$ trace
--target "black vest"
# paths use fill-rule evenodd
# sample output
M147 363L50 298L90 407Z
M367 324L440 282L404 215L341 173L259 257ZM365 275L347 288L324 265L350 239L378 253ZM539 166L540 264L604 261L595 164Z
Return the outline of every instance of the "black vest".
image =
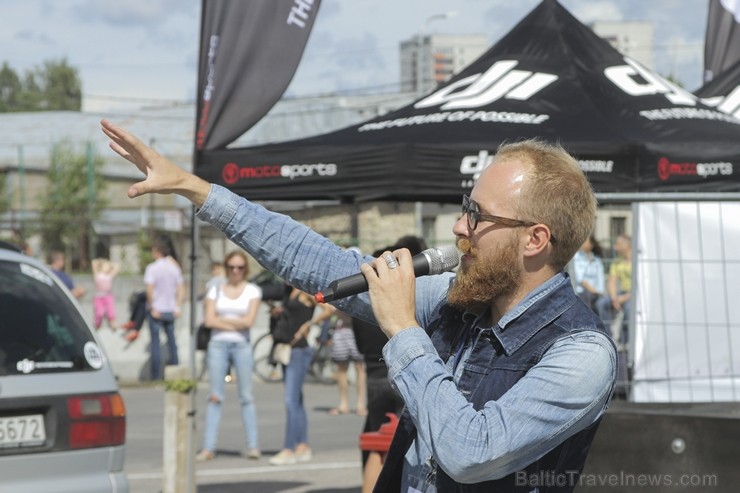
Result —
M457 386L478 411L486 402L498 399L532 368L554 342L567 334L587 330L606 332L600 319L578 299L567 279L514 320L507 324L505 331L517 331L521 344L506 353L499 339L501 330L497 325L492 329L474 329L474 346L465 364L464 372ZM438 493L465 492L571 492L577 483L600 420L577 433L522 470L499 479L475 484L461 484L454 481L440 467L436 466L435 482ZM374 490L374 493L400 492L404 456L416 435L416 430L409 415L404 410ZM459 342L460 333L465 324L461 312L443 304L427 330L440 357L446 362Z

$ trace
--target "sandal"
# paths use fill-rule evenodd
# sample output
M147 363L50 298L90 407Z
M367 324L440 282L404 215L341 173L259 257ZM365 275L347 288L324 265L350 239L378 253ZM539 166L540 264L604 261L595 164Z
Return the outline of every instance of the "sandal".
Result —
M329 414L332 416L344 415L349 414L350 411L348 409L344 409L337 407L336 407L329 410Z
M196 462L202 462L209 461L215 458L215 454L212 452L208 450L204 449L197 454L195 458Z

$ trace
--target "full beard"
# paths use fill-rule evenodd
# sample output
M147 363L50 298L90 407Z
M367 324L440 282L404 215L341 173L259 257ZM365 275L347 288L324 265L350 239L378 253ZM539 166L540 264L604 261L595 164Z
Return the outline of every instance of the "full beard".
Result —
M511 240L486 257L480 257L478 249L474 248L467 239L458 239L457 246L460 251L474 259L470 265L459 270L447 298L448 302L455 307L466 310L481 311L490 306L497 297L515 292L521 281L522 271L517 236L512 235Z

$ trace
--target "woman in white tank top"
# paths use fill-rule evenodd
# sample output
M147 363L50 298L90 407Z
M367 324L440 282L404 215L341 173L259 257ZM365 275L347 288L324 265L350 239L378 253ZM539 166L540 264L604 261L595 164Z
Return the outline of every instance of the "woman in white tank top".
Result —
M252 378L253 356L250 341L250 330L256 318L262 295L259 287L247 281L248 271L248 258L242 251L234 251L225 256L226 282L209 288L204 301L205 325L211 328L211 337L207 351L207 363L210 387L206 415L203 447L196 457L198 461L211 460L216 456L216 443L224 398L225 378L230 367L236 371L236 379L241 409L241 415L246 437L246 456L251 459L259 459L261 455L259 446L257 416L252 389Z

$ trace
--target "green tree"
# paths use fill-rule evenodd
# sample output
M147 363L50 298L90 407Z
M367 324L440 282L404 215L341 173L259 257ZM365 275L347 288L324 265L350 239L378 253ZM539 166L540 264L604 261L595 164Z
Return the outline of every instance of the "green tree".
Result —
M151 251L152 245L152 238L150 232L143 230L139 230L137 239L139 258L139 271L143 272L148 264L155 260Z
M95 154L88 143L87 151L81 151L66 141L53 146L48 173L49 189L41 202L40 222L39 231L45 252L55 249L65 251L70 259L79 261L79 269L86 270L94 253L89 251L94 233L92 225L108 203L104 193L106 185L101 173L103 161L101 157Z
M22 84L22 90L19 97L19 102L18 111L37 111L40 109L43 98L43 92L37 81L37 78L34 73L29 71L25 75Z
M20 79L17 74L7 63L3 63L2 68L0 68L0 112L6 112L19 111L19 107L21 99L22 86Z
M80 111L81 107L82 95L81 84L78 74L77 69L68 65L66 58L59 61L46 61L41 69L37 69L36 74L40 86L42 90L43 98L39 110L60 111Z
M27 111L80 111L82 104L82 94L81 83L77 69L69 65L66 58L59 60L46 60L42 66L26 72L22 78L5 62L0 70L0 112Z

